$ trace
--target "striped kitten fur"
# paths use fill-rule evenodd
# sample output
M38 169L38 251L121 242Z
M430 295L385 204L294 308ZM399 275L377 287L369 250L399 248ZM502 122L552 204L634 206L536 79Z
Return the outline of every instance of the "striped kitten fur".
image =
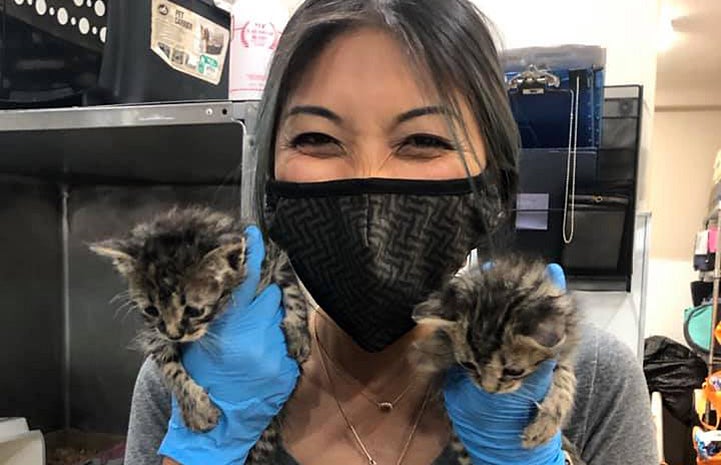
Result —
M573 406L576 382L573 364L573 355L579 339L578 316L574 303L568 294L553 284L547 274L545 265L540 262L513 257L495 260L493 265L474 269L453 278L439 291L433 293L414 309L414 319L419 324L433 326L432 336L418 343L418 359L423 368L435 372L441 372L458 363L466 369L475 383L490 393L514 392L541 362L555 358L557 362L550 390L539 406L536 417L523 433L522 443L527 449L545 443L553 437L563 425Z
M191 378L181 363L180 343L199 340L208 333L209 325L225 310L232 291L246 278L246 224L228 215L200 207L176 208L134 228L127 237L92 244L91 249L100 255L111 258L118 271L128 281L130 302L140 311L145 323L137 339L144 353L155 360L163 374L167 385L177 400L185 423L193 431L208 431L218 423L219 413L204 389ZM259 291L273 281L282 288L286 314L283 323L289 352L300 364L307 359L311 347L307 324L308 304L285 254L272 244L267 244ZM278 446L280 418L276 418L250 454L246 464L266 463L266 457Z

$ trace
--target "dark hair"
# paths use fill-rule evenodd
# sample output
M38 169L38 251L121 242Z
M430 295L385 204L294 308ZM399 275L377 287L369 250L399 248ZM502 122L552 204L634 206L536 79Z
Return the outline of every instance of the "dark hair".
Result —
M285 104L306 70L332 40L347 31L364 26L384 29L398 39L420 71L428 75L442 102L456 115L460 115L458 98L465 98L478 123L488 158L487 169L497 176L507 209L511 210L514 206L518 179L517 152L520 145L517 127L509 107L505 85L497 50L488 20L469 0L306 0L297 10L288 23L280 41L270 68L266 88L260 105L257 132L257 165L254 199L258 220L264 225L265 184L273 175L276 132Z

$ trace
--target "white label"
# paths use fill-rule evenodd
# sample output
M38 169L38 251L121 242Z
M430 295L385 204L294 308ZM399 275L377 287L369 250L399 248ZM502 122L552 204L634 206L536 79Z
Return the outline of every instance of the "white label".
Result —
M517 198L516 230L533 230L544 231L548 230L549 209L550 195L542 193L520 193Z
M266 83L269 66L287 20L287 12L270 4L254 6L251 10L245 4L241 4L234 10L229 75L229 94L231 100L255 100L260 98Z
M709 251L708 246L708 235L709 237L708 231L702 231L697 233L695 247L695 255L707 255Z
M150 48L173 69L216 85L220 82L227 53L230 34L229 30L208 20L192 11L175 4L167 0L152 0L151 39Z

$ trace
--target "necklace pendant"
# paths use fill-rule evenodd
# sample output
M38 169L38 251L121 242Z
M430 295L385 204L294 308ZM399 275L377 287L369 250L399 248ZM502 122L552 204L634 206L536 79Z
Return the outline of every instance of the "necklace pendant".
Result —
M378 404L378 406L381 411L381 412L388 413L392 411L394 407L392 403L390 402L382 402Z

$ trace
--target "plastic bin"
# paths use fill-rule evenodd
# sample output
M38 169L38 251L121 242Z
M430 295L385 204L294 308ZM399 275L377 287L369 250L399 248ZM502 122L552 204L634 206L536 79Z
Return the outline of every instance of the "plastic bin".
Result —
M109 103L128 103L194 100L222 100L228 98L228 51L230 35L230 17L228 13L215 6L211 0L134 0L111 2L108 6L108 35L96 92L88 98L88 104Z

